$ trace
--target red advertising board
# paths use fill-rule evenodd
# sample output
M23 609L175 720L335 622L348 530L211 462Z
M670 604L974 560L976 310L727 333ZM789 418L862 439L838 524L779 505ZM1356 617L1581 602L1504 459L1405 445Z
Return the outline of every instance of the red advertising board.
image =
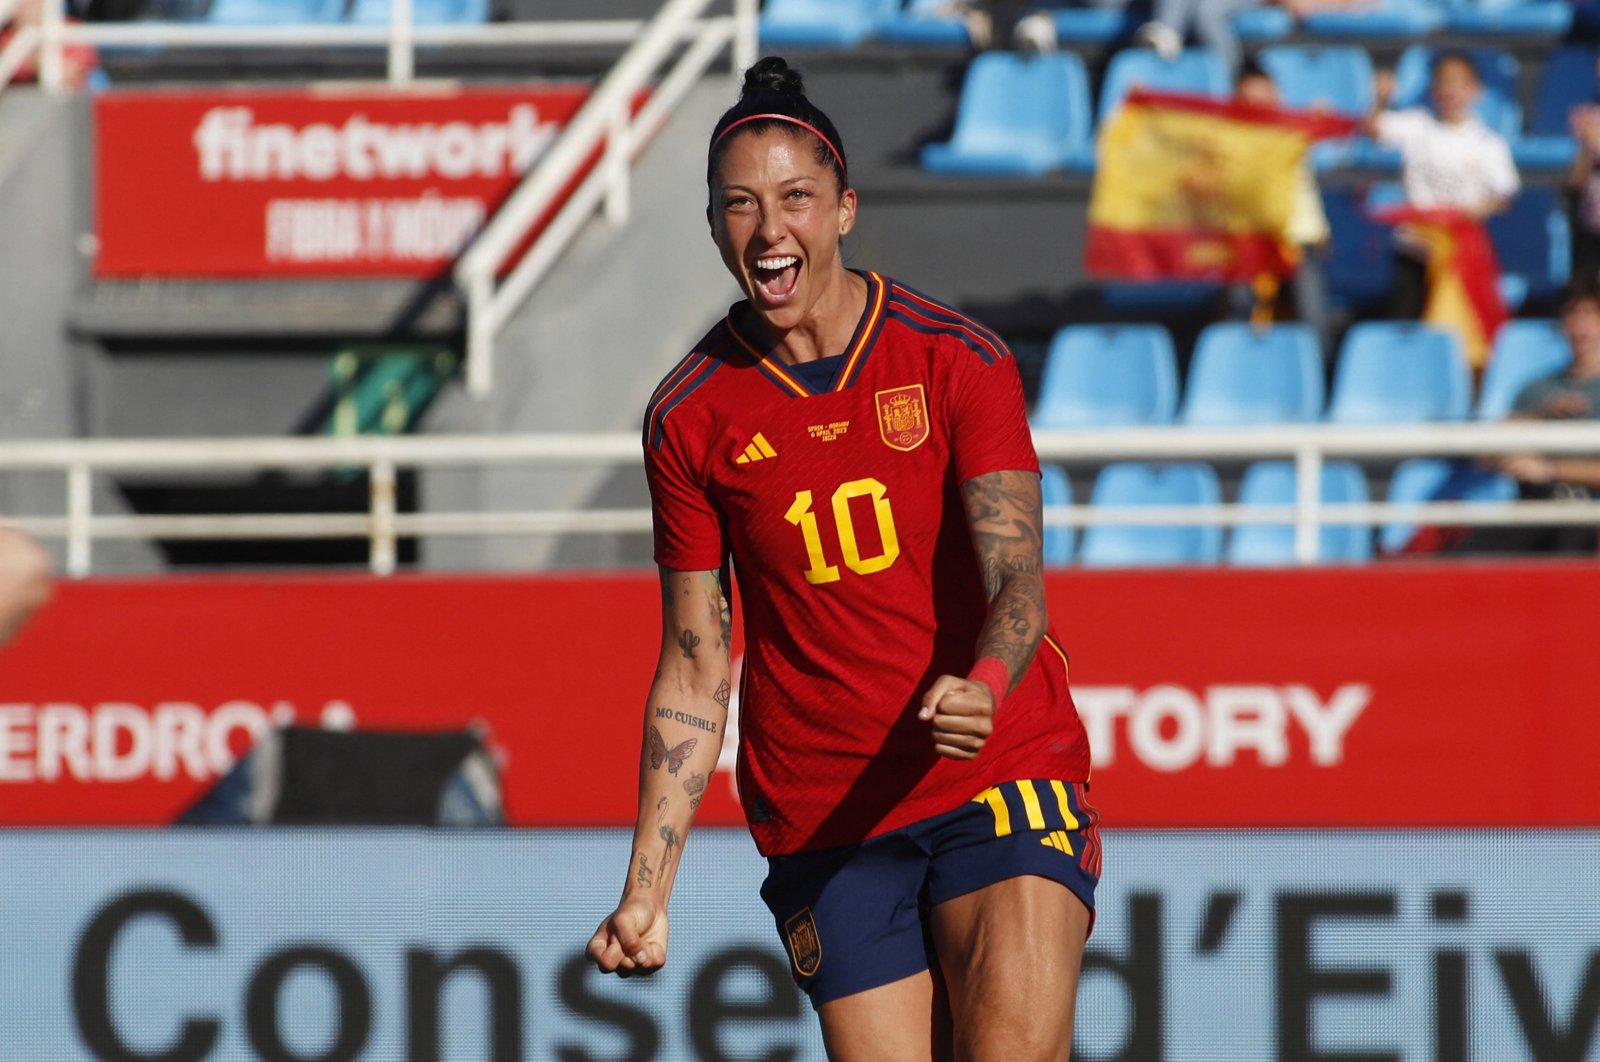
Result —
M1296 571L1063 572L1048 586L1055 623L1072 653L1075 697L1095 743L1095 798L1116 826L1405 826L1600 825L1599 725L1593 711L1593 628L1600 598L1600 565L1411 565ZM632 825L643 701L659 639L659 592L650 574L566 578L173 578L62 583L54 601L0 657L0 824L158 824L170 821L206 789L259 730L277 721L354 722L358 727L444 729L485 721L504 759L508 812L517 825ZM738 824L729 747L700 812L701 823Z
M584 85L507 88L280 90L122 90L101 94L95 101L96 274L100 277L432 276L455 257L590 94Z

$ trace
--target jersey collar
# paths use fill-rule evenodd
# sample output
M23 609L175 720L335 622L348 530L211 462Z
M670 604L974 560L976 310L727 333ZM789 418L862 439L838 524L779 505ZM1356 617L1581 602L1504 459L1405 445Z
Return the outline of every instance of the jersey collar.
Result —
M852 270L867 281L868 291L865 308L845 351L846 361L830 391L837 392L850 388L858 378L885 320L890 284L885 278L873 272ZM763 352L740 333L734 323L734 311L730 310L725 324L736 345L772 383L793 397L808 397L819 393L793 372L771 351Z

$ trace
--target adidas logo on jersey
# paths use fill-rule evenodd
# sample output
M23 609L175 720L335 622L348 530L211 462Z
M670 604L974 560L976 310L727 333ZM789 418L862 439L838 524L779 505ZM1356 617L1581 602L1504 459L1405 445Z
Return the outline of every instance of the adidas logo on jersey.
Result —
M758 432L744 449L735 459L737 464L746 464L760 461L770 458L775 458L778 454L762 433Z
M1074 854L1070 842L1068 834L1065 830L1055 830L1040 839L1040 845L1052 847L1069 856Z

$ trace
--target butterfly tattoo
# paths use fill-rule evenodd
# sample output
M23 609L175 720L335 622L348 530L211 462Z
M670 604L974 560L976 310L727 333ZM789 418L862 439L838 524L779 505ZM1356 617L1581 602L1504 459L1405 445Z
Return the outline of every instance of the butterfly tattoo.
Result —
M652 770L659 769L664 761L670 773L675 776L696 747L698 738L690 738L675 746L669 748L658 728L651 725L649 737L649 750Z

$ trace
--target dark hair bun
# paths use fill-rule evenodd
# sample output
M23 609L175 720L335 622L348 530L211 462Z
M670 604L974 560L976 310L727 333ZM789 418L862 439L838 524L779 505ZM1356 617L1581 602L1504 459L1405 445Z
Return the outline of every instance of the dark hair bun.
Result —
M789 67L783 57L769 56L759 60L745 72L741 95L741 100L763 95L791 95L804 97L805 93L802 78L799 72Z

